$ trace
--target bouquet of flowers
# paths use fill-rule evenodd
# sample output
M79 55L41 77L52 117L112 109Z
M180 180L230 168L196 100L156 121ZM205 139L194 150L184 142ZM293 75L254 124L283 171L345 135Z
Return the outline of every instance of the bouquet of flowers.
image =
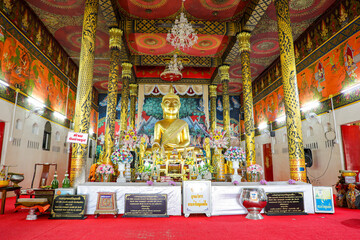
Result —
M96 170L96 172L97 174L106 175L114 174L114 169L112 165L106 164L102 164L98 166Z
M141 137L137 136L137 133L135 129L129 128L124 134L122 138L123 147L131 150L139 147L141 142Z
M213 173L214 171L213 165L212 167L211 165L207 163L202 165L200 163L199 168L199 172L202 176L206 174L208 172Z
M227 161L237 161L241 163L246 161L246 159L245 152L239 147L231 147L225 152L224 156Z
M252 164L254 165L250 165L247 169L247 172L253 174L258 174L256 173L263 174L263 169L260 165L256 164Z
M133 159L133 157L129 150L122 148L121 149L117 149L113 152L111 156L111 161L112 159L113 164L124 163L124 164L129 163L131 163Z
M225 135L226 131L217 129L216 130L212 132L211 131L209 135L210 141L210 147L213 148L227 148L229 141L228 137L225 137Z
M152 169L151 165L150 164L146 164L146 163L140 166L139 167L138 169L139 173L145 173L150 174Z

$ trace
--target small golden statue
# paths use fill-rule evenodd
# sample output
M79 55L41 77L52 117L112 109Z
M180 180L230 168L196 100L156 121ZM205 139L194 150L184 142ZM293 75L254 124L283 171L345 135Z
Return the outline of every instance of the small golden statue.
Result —
M207 136L207 138L205 138L203 146L203 148L206 154L207 162L209 164L210 164L211 154L210 144L210 140Z
M143 165L143 163L147 146L146 140L145 137L141 137L140 147L138 148L140 148L139 153L140 165Z
M179 112L181 104L180 99L178 95L174 94L172 85L170 88L170 92L163 97L162 101L161 106L163 110L163 115L164 119L159 121L155 124L154 131L154 143L152 149L153 151L160 150L165 151L166 153L170 152L175 148L178 152L182 152L186 149L189 150L190 141L189 128L187 123L183 120L179 119Z

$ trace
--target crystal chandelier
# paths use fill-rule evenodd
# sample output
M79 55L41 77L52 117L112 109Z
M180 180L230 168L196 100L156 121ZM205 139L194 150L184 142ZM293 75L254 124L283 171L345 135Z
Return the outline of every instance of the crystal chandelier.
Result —
M182 49L190 48L191 47L197 42L198 38L196 33L192 26L188 21L184 13L182 11L180 14L180 18L175 20L175 24L172 27L171 31L168 32L167 37L167 41L173 46L177 49L181 50ZM184 3L185 0L183 0Z
M173 58L165 69L160 75L161 79L167 81L177 81L182 79L182 75L181 71L183 68L181 61L177 59L177 55L175 54Z

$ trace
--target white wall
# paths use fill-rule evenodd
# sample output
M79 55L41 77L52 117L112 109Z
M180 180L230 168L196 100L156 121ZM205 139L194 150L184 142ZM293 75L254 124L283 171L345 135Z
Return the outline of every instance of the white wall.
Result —
M336 128L338 135L338 144L334 145L333 149L330 147L326 147L325 131L323 126L327 126L328 121L333 129L334 127L332 112L320 115L321 124L316 123L310 124L306 120L302 121L303 137L304 145L313 143L317 143L318 149L312 149L313 159L314 163L312 167L308 169L308 177L313 185L329 186L333 185L337 182L339 174L339 170L344 169L344 162L342 140L340 126L342 125L360 120L360 102L358 102L339 109L335 110L336 122ZM272 157L274 178L275 181L287 181L290 177L288 150L286 131L286 127L284 127L275 131L276 136L272 138L267 134L263 134L255 138L256 162L263 166L263 154L262 145L268 143L272 143L273 153ZM313 135L309 134L309 128L312 124L313 131ZM328 163L329 165L327 170Z
M51 138L51 144L50 151L44 151L42 148L43 135L45 123L49 121L35 114L29 114L30 112L18 106L16 108L15 120L20 119L23 123L22 129L16 129L14 125L13 137L18 144L14 144L9 140L11 129L11 121L14 104L8 102L0 99L0 121L5 121L5 133L1 160L1 164L13 166L8 170L11 172L23 173L25 178L19 185L25 188L30 187L33 175L35 163L57 163L59 182L63 180L65 172L68 166L68 144L64 144L69 129L66 128L53 122L50 122L52 127ZM38 187L39 183L40 175L42 168L38 166L37 173L40 173L36 179L35 177L34 187ZM49 186L53 178L54 172L53 167L50 167L50 171L47 184ZM35 122L39 127L39 131L37 135L32 133L32 127ZM60 140L56 141L56 132L60 132Z

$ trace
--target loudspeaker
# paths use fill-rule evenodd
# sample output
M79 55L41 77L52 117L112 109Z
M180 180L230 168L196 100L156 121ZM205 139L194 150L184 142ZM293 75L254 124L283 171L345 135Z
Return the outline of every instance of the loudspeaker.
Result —
M312 152L311 149L307 148L304 148L305 164L306 167L310 168L313 164Z
M275 137L275 131L270 131L270 137Z

